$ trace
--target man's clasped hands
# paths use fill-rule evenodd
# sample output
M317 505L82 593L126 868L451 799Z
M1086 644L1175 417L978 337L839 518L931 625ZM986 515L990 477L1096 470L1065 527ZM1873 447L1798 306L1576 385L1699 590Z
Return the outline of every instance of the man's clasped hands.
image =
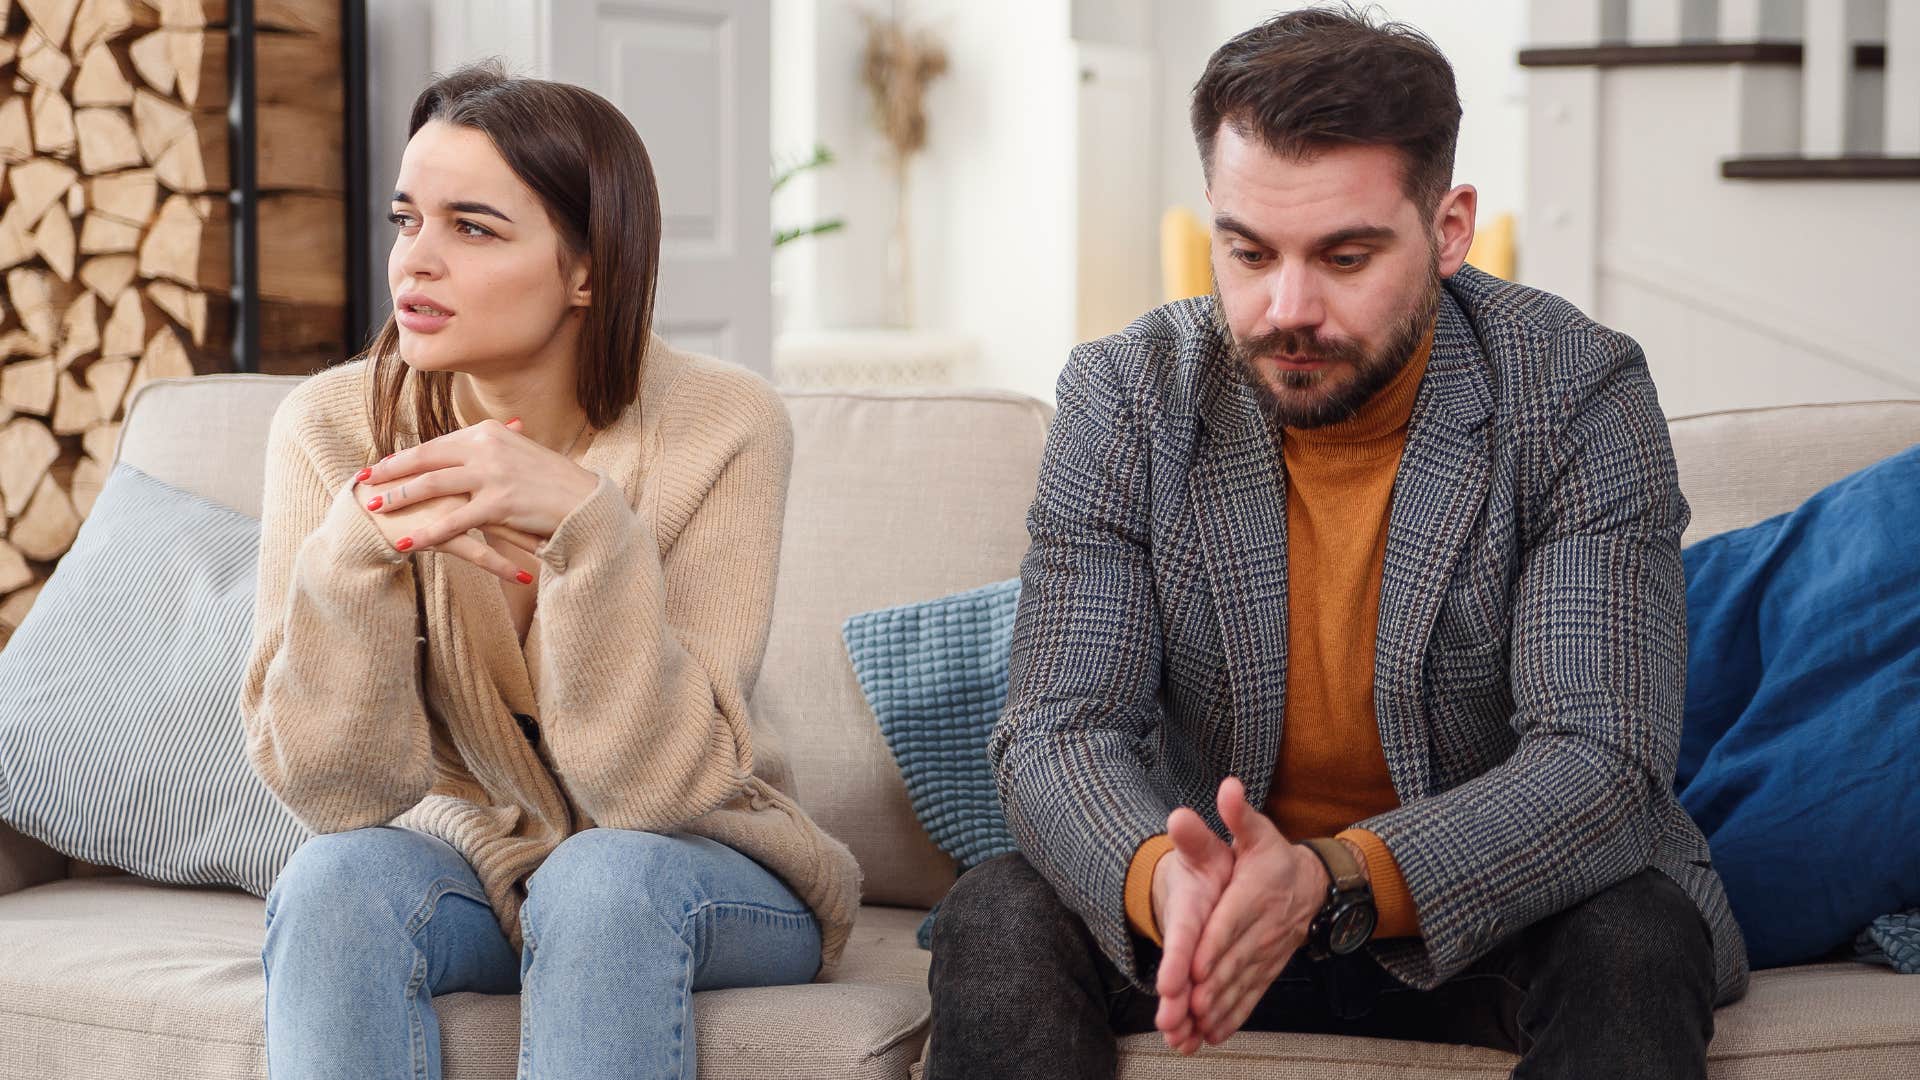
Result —
M1164 944L1155 988L1160 999L1155 1024L1170 1047L1182 1054L1194 1054L1203 1043L1220 1044L1240 1029L1273 982L1305 942L1310 924L1327 899L1330 881L1325 865L1308 847L1289 841L1270 818L1248 803L1241 780L1229 776L1218 789L1216 804L1233 842L1222 842L1193 810L1181 806L1169 816L1167 827L1174 848L1158 860L1152 878L1152 909Z

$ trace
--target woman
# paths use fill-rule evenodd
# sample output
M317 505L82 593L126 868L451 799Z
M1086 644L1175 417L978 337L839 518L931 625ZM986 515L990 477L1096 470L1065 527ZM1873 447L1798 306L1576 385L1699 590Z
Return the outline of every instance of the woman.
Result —
M592 92L476 66L437 80L416 100L393 204L389 279L396 312L365 357L315 376L293 391L274 418L268 456L255 639L242 695L253 765L272 790L317 834L290 860L268 899L266 1040L274 1078L439 1076L435 993L522 993L521 1077L694 1077L692 993L699 989L806 982L838 956L858 901L854 860L770 782L784 766L755 751L746 705L766 644L792 440L783 406L766 383L738 368L672 350L650 334L661 223L655 183L643 145L624 116Z

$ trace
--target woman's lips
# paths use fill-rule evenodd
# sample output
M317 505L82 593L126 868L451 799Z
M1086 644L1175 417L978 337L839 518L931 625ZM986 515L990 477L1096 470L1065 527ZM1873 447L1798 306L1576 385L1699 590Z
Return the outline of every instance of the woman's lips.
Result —
M401 327L415 333L434 333L444 328L454 316L450 314L429 314L418 312L404 306L395 311L396 320Z

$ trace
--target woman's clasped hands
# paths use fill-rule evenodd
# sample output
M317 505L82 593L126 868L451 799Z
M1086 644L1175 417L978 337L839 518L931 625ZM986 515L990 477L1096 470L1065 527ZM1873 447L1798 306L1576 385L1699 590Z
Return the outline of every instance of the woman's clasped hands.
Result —
M594 493L600 477L523 434L518 418L504 423L490 419L396 453L357 473L355 495L397 551L436 550L464 559L505 580L529 586L535 579L525 566L558 528L562 520ZM509 558L502 547L527 554L524 560Z

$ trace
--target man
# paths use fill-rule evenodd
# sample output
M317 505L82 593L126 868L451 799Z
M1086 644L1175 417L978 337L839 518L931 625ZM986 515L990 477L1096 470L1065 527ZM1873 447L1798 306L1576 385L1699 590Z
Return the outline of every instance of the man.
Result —
M1465 268L1477 193L1450 183L1460 110L1450 66L1417 31L1313 9L1277 17L1222 46L1194 90L1192 115L1213 215L1214 296L1165 306L1069 358L1032 511L1008 701L990 749L1020 853L982 864L957 883L935 924L929 1078L1114 1075L1117 1034L1155 1030L1182 1054L1252 1028L1483 1044L1519 1053L1518 1076L1703 1076L1714 1006L1744 992L1746 957L1703 838L1671 793L1685 686L1684 588L1678 541L1688 519L1662 414L1639 347L1555 298Z

